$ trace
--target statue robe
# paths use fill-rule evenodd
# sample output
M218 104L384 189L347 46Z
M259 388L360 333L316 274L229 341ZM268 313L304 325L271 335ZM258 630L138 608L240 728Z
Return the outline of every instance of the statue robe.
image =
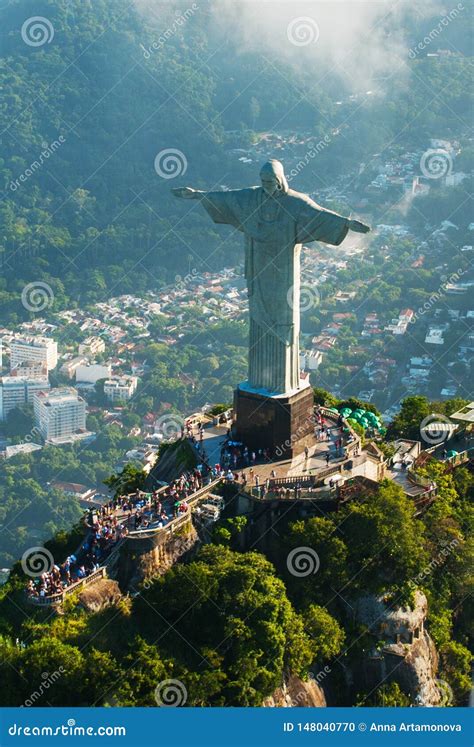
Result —
M233 226L245 234L245 274L248 290L250 322L248 384L254 390L264 390L271 395L288 393L300 388L299 364L300 298L300 255L302 242L317 241L339 245L347 235L349 220L318 205L306 195L290 190L269 198L260 186L238 190L207 192L201 203L215 222Z

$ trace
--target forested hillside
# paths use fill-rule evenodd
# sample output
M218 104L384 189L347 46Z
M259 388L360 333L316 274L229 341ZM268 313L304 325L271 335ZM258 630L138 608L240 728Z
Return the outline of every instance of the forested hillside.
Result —
M31 280L48 282L55 294L54 308L100 300L108 295L157 287L189 267L213 269L241 259L240 242L235 234L221 234L195 205L185 213L170 195L170 181L156 173L153 160L163 149L174 148L185 154L180 181L200 187L236 186L248 182L250 174L236 158L230 159L229 149L250 141L255 133L270 128L304 128L321 137L334 130L338 136L303 176L315 189L354 165L395 136L406 141L424 142L438 126L443 137L459 131L459 118L468 118L470 102L465 82L467 61L462 56L439 61L403 58L390 79L372 82L377 95L360 100L339 69L324 72L325 54L305 66L291 66L271 47L258 56L251 47L241 47L241 37L222 21L219 35L214 28L215 7L211 2L195 8L185 3L166 3L133 5L123 0L44 0L35 5L35 15L47 17L55 33L49 43L34 47L24 41L23 23L32 15L29 0L14 0L2 9L0 79L3 94L0 112L0 167L2 191L0 252L3 274L0 290L0 308L12 323L28 313L18 302L23 285ZM463 45L462 24L456 25L456 44ZM422 30L413 26L414 39Z
M356 623L352 612L359 596L382 593L392 606L412 605L416 586L429 598L428 627L440 657L438 681L450 687L451 705L465 705L470 686L470 653L466 647L472 640L472 605L470 592L471 540L473 477L464 467L452 474L437 462L430 473L441 486L438 498L422 517L414 517L412 501L392 481L384 481L370 500L363 496L333 515L278 524L279 560L274 566L263 553L236 551L246 518L224 520L215 527L212 543L202 548L190 563L178 563L163 576L150 579L114 605L86 611L76 593L64 604L64 614L57 615L29 606L24 595L24 576L18 563L0 594L0 671L4 683L1 705L30 705L31 682L41 682L41 672L62 672L62 677L39 696L35 705L85 706L90 705L154 706L157 684L171 677L188 695L187 706L259 706L290 671L306 679L309 671L331 673L334 705L416 705L392 682L364 692L357 678L350 686L343 673L356 670L377 644L364 625ZM287 553L317 548L321 563L317 574L293 573L287 562ZM62 534L47 545L57 560L69 552L78 538L75 532L68 538Z

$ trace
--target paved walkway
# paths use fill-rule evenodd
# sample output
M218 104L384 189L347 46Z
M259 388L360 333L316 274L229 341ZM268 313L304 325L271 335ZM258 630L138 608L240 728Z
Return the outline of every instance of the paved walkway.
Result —
M307 460L304 453L293 459L282 460L278 462L258 463L252 467L237 470L239 473L246 472L249 485L251 482L249 475L250 469L253 469L253 474L259 476L260 484L270 477L273 469L277 478L290 476L309 475L315 475L322 470L339 464L343 461L344 457L337 453L334 443L336 439L340 437L340 429L334 425L330 429L331 441L318 441L309 450L309 455ZM329 463L326 462L326 455L329 451L330 457Z
M391 479L401 486L405 493L409 495L414 496L418 495L426 491L427 488L420 485L416 485L412 483L409 479L407 474L407 470L397 469L392 469L387 472L387 477Z
M205 451L207 455L207 461L210 466L220 462L221 449L227 437L227 431L228 427L224 425L218 425L204 428L203 437L203 443Z

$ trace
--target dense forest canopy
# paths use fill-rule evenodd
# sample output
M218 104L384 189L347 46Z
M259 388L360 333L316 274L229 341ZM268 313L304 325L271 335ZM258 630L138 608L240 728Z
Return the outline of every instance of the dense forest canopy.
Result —
M0 596L0 670L5 684L2 705L19 705L31 696L30 676L40 681L42 671L65 673L34 705L104 705L155 706L157 682L177 678L186 693L187 706L258 706L280 683L288 671L303 678L326 667L335 676L337 705L352 697L356 705L370 705L378 693L348 692L341 670L355 665L373 643L366 627L356 623L349 612L360 595L382 592L393 606L413 604L413 590L420 587L430 600L427 624L440 656L440 677L450 683L455 703L464 705L470 686L470 653L466 647L472 640L472 599L469 593L472 561L472 513L473 477L464 467L453 475L442 465L434 462L429 471L440 487L438 499L422 517L415 517L413 503L394 482L385 481L370 499L362 495L341 513L278 524L278 561L273 565L263 553L230 549L238 541L246 520L225 519L215 528L212 540L187 563L179 563L162 576L147 580L115 606L86 612L76 596L70 598L59 616L29 607L25 615L24 578L18 563ZM292 549L316 548L321 566L316 575L292 574L286 560ZM58 560L71 551L67 536L61 535L47 545ZM416 705L391 682L386 696L390 705ZM448 542L452 551L437 562Z

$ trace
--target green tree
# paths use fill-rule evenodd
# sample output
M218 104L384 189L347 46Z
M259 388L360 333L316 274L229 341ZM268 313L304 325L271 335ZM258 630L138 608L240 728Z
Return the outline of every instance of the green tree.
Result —
M332 658L336 656L340 653L345 637L344 631L334 617L333 618L325 608L314 604L310 604L303 614L304 628L312 641L313 650L315 659L320 660L324 660Z
M387 438L391 439L396 438L404 438L420 440L420 426L423 420L433 412L431 408L428 399L424 396L416 395L405 398L402 402L400 411L389 425L387 431Z
M124 467L120 473L113 475L105 480L104 483L115 491L115 496L133 493L139 489L143 488L146 477L145 471L129 463L124 466Z
M187 566L176 565L161 579L157 581L136 600L136 609L149 634L155 634L155 616L150 617L150 608L169 625L162 639L165 648L175 653L181 651L181 662L187 671L204 672L211 678L210 665L204 658L205 652L215 649L221 659L218 679L214 679L214 692L208 695L206 706L217 702L235 705L258 705L280 684L284 671L304 674L311 660L311 643L303 628L303 622L293 609L286 595L284 584L275 575L272 565L262 556L256 553L236 553L225 547L208 545L201 550L195 561ZM192 645L183 648L179 641L186 640Z
M454 699L453 705L465 705L471 688L471 678L472 656L471 652L463 645L455 641L451 641L443 646L440 651L441 666L440 669L441 675L446 678L453 691Z
M390 682L392 683L380 685L375 691L367 694L359 693L356 699L356 706L365 707L409 707L411 704L410 697L403 692L397 682Z
M289 525L287 534L284 538L284 551L281 558L286 562L282 568L289 593L299 609L312 602L326 606L337 597L337 593L347 580L347 548L344 541L336 534L334 524L331 520L317 517L299 521ZM303 559L307 556L309 560L309 570L315 572L302 575L299 571L298 557Z
M349 553L349 573L352 578L351 591L358 589L365 591L369 589L375 592L385 591L389 589L399 590L418 574L427 562L428 558L424 545L423 525L415 518L413 501L405 495L400 487L392 482L384 481L375 494L363 501L354 501L342 511L338 519L343 529Z
M160 682L173 677L172 665L164 663L156 646L148 643L142 638L138 636L128 645L129 651L123 659L123 675L117 683L112 684L110 690L105 698L106 703L112 701L115 705L128 706L157 706L155 691Z
M319 387L313 387L314 399L315 404L317 404L328 407L333 407L338 404L338 400L330 393L323 389Z

